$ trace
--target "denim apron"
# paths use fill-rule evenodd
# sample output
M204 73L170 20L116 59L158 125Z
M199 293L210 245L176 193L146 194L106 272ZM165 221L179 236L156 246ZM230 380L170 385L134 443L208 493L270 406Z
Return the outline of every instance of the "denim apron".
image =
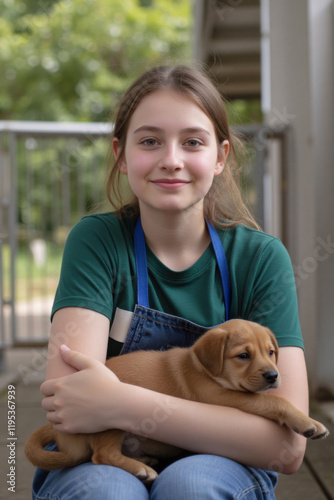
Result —
M214 326L208 327L204 327L182 318L149 308L148 287L148 277L146 253L145 238L142 227L140 217L136 224L134 234L134 244L137 278L137 303L135 307L128 332L120 354L141 350L165 350L175 346L182 347L189 347L203 334ZM213 226L207 221L207 226L211 239L221 278L225 307L225 318L220 322L229 321L231 296L229 274L225 253L219 237Z

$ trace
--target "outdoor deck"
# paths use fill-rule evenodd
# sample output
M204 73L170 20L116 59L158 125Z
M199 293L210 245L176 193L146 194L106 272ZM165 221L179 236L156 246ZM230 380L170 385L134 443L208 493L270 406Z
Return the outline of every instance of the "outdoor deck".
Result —
M0 387L1 391L0 405L2 418L1 423L1 442L0 463L1 469L4 473L3 478L9 471L8 459L9 453L7 427L7 390L8 384L14 384L16 391L16 417L17 423L15 433L17 438L15 447L16 483L14 498L18 500L29 500L31 496L31 484L34 468L25 458L23 450L25 441L32 431L45 423L45 414L40 405L42 397L39 391L39 386L44 378L43 355L43 349L19 349L8 352L7 361L9 371L7 375L0 375ZM276 491L276 500L334 500L334 425L318 406L312 408L312 415L325 423L332 434L324 441L309 442L305 460L298 473L292 476L280 476L279 484ZM7 489L7 475L0 487L0 500L11 498Z

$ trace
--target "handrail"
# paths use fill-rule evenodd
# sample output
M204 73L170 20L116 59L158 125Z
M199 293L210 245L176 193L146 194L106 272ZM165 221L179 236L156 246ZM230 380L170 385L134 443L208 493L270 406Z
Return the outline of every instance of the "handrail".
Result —
M97 136L106 136L110 135L113 129L113 124L105 122L61 122L39 121L24 121L0 120L0 132L12 132L19 136L28 136L32 134L35 136L46 136L50 135L65 136L81 136L85 134L96 137Z

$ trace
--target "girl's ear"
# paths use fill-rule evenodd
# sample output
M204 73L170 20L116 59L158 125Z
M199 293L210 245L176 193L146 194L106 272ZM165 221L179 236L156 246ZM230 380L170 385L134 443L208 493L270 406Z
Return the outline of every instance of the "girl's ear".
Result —
M118 138L113 138L112 143L112 148L116 161L119 160L119 169L121 173L126 174L127 174L127 170L125 161L122 158L122 149Z
M221 174L224 169L227 157L228 157L229 151L229 142L228 140L224 140L221 144L218 151L218 156L214 174L216 176L220 174Z

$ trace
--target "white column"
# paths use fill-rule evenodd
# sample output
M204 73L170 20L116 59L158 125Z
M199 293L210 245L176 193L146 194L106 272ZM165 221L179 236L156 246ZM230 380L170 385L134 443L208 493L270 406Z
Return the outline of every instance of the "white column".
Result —
M286 244L295 267L301 324L306 348L306 357L311 384L316 375L316 358L317 340L314 333L318 330L317 313L317 282L312 259L314 253L316 232L315 227L316 220L315 209L315 182L316 166L313 161L312 112L310 76L308 0L261 0L262 16L262 29L263 43L262 58L263 76L262 80L263 104L264 111L267 122L290 126L291 130L290 162L288 176L288 220L284 222L288 227Z
M312 151L312 158L315 177L316 201L316 243L315 261L317 281L317 323L315 333L317 345L317 382L319 386L329 387L334 394L334 365L333 361L334 345L334 4L333 0L309 0L309 8L311 79L312 127L313 146Z

